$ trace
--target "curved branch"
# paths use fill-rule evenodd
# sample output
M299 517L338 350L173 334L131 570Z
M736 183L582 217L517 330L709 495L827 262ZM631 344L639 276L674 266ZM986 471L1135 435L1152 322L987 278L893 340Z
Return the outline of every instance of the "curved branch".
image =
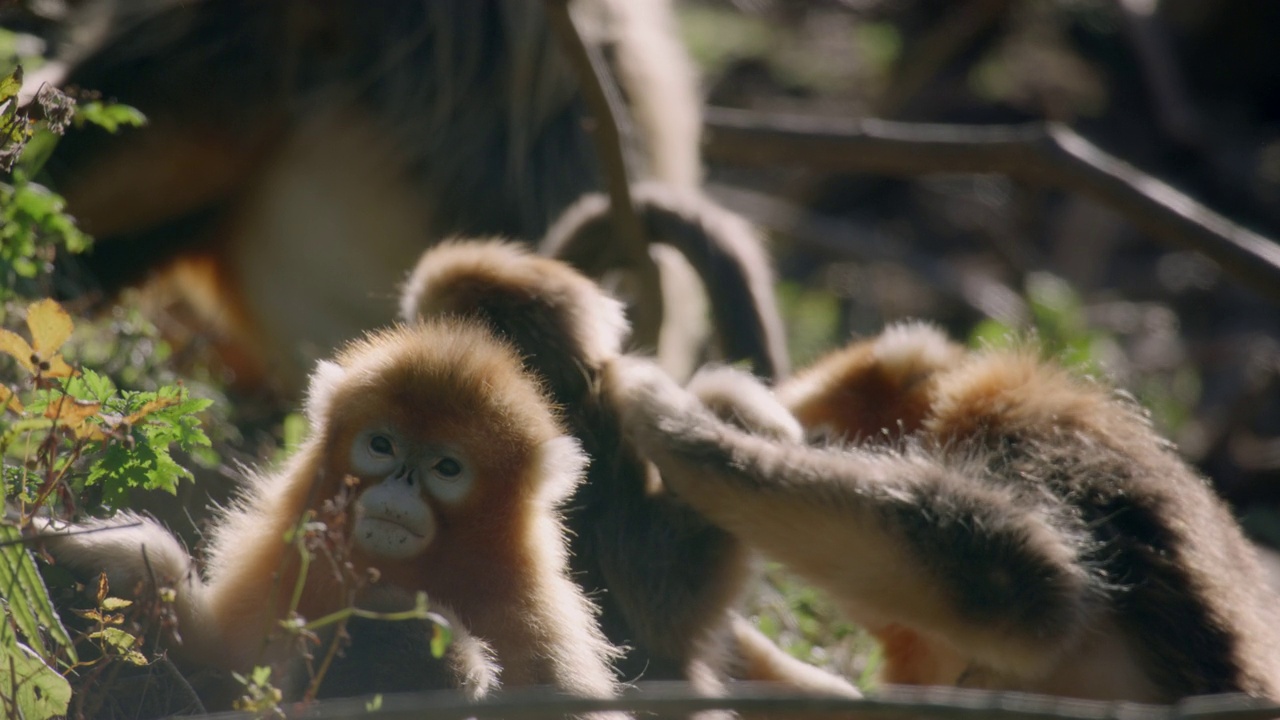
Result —
M999 126L936 125L872 120L837 120L712 108L707 110L709 158L729 163L771 165L798 165L831 171L864 172L906 176L933 173L1000 173L1013 179L1079 193L1118 211L1141 231L1159 239L1203 253L1263 296L1280 302L1280 244L1239 225L1164 182L1107 153L1064 125L1052 123Z

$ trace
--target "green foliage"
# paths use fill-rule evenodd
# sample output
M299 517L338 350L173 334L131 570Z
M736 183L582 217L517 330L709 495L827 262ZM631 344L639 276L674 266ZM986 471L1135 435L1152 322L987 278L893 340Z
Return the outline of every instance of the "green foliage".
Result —
M237 673L232 673L233 677L244 689L244 694L233 704L236 710L252 713L261 717L284 717L284 713L280 705L283 700L283 693L271 683L271 668L267 666L256 666L248 677Z
M70 700L70 684L56 670L55 648L64 650L72 663L76 657L70 636L56 614L30 553L22 543L21 532L17 526L0 524L0 597L3 601L4 616L0 621L0 695L7 710L18 710L7 715L29 718L47 718L65 714ZM21 639L14 631L15 627L21 634Z
M60 620L25 542L25 529L38 514L66 519L87 508L119 509L132 489L159 489L174 492L179 480L192 474L172 460L171 449L198 450L211 445L198 420L211 401L191 398L182 386L161 384L150 390L120 391L106 374L78 369L61 355L75 328L72 319L55 301L37 298L47 293L49 273L57 252L83 252L91 242L65 211L64 199L28 178L38 169L77 110L73 100L55 89L43 87L25 105L18 100L24 72L17 64L0 74L0 170L13 171L7 181L0 181L0 324L25 315L26 335L0 327L0 468L7 511L0 523L0 707L6 716L40 720L67 715L73 695L67 673L118 660L135 665L146 664L138 637L122 627L128 601L108 597L105 581L99 583L96 609L78 612L94 627L73 637ZM130 108L90 103L80 122L96 123L112 131L123 125L141 125L142 116ZM97 647L96 659L82 662L75 646L82 641ZM0 32L0 68L13 38L13 33Z
M795 282L780 282L776 289L780 310L783 316L791 355L796 366L801 368L813 361L822 353L830 349L837 340L840 318L839 299L828 292L812 289Z
M80 104L73 122L77 128L88 122L102 128L113 134L123 127L140 127L146 124L147 120L145 116L134 107L116 103L107 104L96 100Z
M1031 332L1046 353L1065 365L1093 373L1101 371L1100 361L1114 353L1115 341L1110 335L1090 327L1087 320L1083 303L1076 291L1062 279L1047 273L1032 273L1027 277L1025 293L1032 315ZM976 347L1011 347L1023 342L1024 329L1009 326L993 319L987 319L975 326L970 335L969 344Z

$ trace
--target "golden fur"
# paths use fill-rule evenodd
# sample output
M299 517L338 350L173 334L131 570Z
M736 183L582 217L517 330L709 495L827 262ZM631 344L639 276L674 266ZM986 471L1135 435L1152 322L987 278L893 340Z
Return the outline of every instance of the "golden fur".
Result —
M399 326L355 340L313 374L307 409L313 433L282 469L253 478L242 499L227 510L213 532L203 579L186 576L190 562L173 539L154 523L119 531L49 538L58 559L82 570L105 569L118 589L144 576L138 546L164 547L163 558L150 553L151 566L168 581L182 581L178 598L183 644L172 649L188 665L246 671L263 661L282 661L288 649L267 643L287 609L299 571L298 554L283 540L305 513L337 495L345 477L359 478L355 500L384 481L358 469L350 458L357 436L369 429L390 433L409 450L416 446L453 447L475 479L469 493L446 503L418 484L415 491L434 515L434 533L424 551L402 561L372 556L357 542L350 552L357 572L376 567L381 578L366 591L374 598L425 591L430 601L452 610L464 632L486 643L500 667L495 681L507 686L550 684L579 696L610 696L616 689L609 663L615 652L596 629L595 610L569 578L564 533L557 507L580 481L584 460L576 442L565 434L537 381L523 371L517 355L478 324L450 319ZM311 620L343 608L347 602L329 570L314 565L305 577L299 612Z
M819 425L838 445L817 448L724 425L657 369L634 360L618 360L606 371L606 394L623 407L626 433L656 463L667 486L716 523L832 593L852 619L870 629L885 645L885 680L1035 691L1081 697L1165 702L1195 694L1236 691L1274 698L1280 696L1280 626L1251 546L1222 502L1155 432L1141 410L1102 386L1040 360L1032 349L966 352L929 327L902 326L834 353L777 390L779 396L812 429Z
M198 329L215 336L243 388L275 383L289 395L301 392L309 365L343 342L392 319L395 304L388 291L424 248L453 233L499 233L534 240L575 200L602 187L579 81L538 1L512 0L369 4L360 0L259 2L255 0L89 0L74 4L62 54L32 81L84 88L138 108L149 118L149 126L108 135L93 128L68 134L47 166L71 211L97 240L91 252L61 264L67 296L105 294L158 277L165 298L194 308ZM585 0L571 5L586 42L609 56L630 110L624 121L634 176L690 191L700 182L700 104L693 67L679 39L670 0Z
M703 693L720 693L733 667L761 674L754 678L788 682L797 687L849 694L856 692L847 682L783 658L781 651L749 628L733 610L750 576L749 557L740 543L661 491L647 463L621 435L618 423L622 409L599 390L603 368L620 356L627 328L619 303L565 263L540 257L510 242L454 241L425 252L411 275L402 298L403 318L460 315L479 319L519 349L529 370L544 379L551 398L562 408L566 422L591 459L587 480L568 503L575 577L602 606L601 624L611 641L627 650L616 666L623 678L648 680L685 679ZM785 416L782 432L799 432L793 420Z

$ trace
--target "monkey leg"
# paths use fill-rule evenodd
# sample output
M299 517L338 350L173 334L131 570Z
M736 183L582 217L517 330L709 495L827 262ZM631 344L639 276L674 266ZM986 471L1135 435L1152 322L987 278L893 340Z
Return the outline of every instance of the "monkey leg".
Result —
M874 630L899 624L999 675L1032 679L1047 673L1076 642L1092 608L1089 576L1079 563L1078 540L1056 523L1051 510L1031 505L1005 486L980 482L981 465L956 463L919 451L827 450L750 434L722 422L651 363L623 357L606 368L605 391L622 410L624 432L659 469L666 486L703 515L831 593L853 619Z

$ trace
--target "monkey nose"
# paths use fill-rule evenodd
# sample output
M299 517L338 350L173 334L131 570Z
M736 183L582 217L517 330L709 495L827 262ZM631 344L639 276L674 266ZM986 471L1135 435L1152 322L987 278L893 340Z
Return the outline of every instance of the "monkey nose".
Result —
M413 469L405 467L400 467L390 478L394 480L403 481L407 486L412 486L415 482Z

